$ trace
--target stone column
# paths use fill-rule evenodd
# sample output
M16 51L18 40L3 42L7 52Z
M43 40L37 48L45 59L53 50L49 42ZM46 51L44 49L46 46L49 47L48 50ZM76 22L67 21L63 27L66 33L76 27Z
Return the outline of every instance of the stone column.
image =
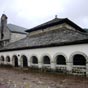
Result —
M6 57L5 56L4 63L6 66L7 62Z
M86 75L88 78L88 62L86 62Z
M18 66L23 67L22 64L22 60L19 56L18 58Z
M31 67L31 61L28 60L28 67Z
M41 68L43 67L42 59L39 55L38 60L38 67Z
M10 65L14 66L13 63L13 58L11 56L10 61Z
M72 62L68 62L70 61L66 62L66 65L67 71L70 75L71 74L72 68Z
M51 61L51 69L54 70L56 69L56 66L55 61Z
M41 61L38 62L38 67L41 68L42 68L43 65Z

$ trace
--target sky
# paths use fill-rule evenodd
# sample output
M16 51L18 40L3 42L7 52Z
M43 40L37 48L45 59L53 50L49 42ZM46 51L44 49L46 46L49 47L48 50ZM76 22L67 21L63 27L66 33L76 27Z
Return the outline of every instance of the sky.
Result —
M3 13L7 15L8 19L8 23L9 23L21 26L26 28L29 29L45 22L46 22L55 18L55 14L56 16L57 14L58 18L67 18L69 19L78 25L83 28L88 28L88 0L0 0L0 17Z

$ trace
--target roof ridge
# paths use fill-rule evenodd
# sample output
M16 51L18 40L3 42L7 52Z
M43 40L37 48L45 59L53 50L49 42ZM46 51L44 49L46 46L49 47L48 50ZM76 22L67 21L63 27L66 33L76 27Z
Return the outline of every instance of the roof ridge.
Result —
M67 19L65 18L55 18L53 19L48 21L41 24L30 29L26 30L26 32L30 31L34 31L36 29L41 29L43 27L54 24L61 21Z
M19 27L26 29L28 28L26 28L15 24L9 23L8 22L7 27L9 25L13 25Z

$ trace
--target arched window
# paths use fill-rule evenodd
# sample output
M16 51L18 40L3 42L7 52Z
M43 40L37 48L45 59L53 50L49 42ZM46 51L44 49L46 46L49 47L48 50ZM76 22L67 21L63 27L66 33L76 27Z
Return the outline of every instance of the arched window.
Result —
M33 64L38 64L38 60L36 56L32 56L31 59Z
M86 60L84 56L80 54L77 54L73 56L73 65L86 65Z
M8 62L10 62L10 57L8 55L6 58L7 63Z
M13 58L13 63L15 67L18 67L18 59L16 55L15 55L11 58Z
M4 56L1 56L1 61L4 61Z
M48 56L44 56L43 59L43 64L50 64L50 58Z
M59 65L66 65L66 60L64 56L62 55L57 55L56 58L56 64Z
M20 58L22 59L23 67L28 67L28 61L26 56L24 55Z

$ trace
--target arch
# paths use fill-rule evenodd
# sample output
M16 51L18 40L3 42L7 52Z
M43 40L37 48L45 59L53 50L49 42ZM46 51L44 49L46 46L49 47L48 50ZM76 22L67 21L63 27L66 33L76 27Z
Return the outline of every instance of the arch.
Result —
M22 54L21 59L22 63L21 61L23 67L28 67L28 60L26 56L24 54L23 56Z
M88 58L87 55L85 53L78 51L74 52L70 55L70 57L69 57L69 62L73 63L73 58L74 58L74 55L77 58L78 56L81 56L84 57L86 61L86 64L88 62ZM76 56L75 55L76 55Z
M66 58L62 55L57 55L55 59L56 59L56 64L59 65L66 65Z
M4 63L5 58L4 60L4 56L1 56L1 61L3 61Z
M12 58L13 64L15 67L18 67L18 58L15 54Z
M6 56L6 61L9 62L10 62L10 56Z
M72 53L69 59L70 62L72 66L72 73L77 73L75 74L80 75L81 74L82 75L86 75L86 67L87 59L87 55L86 54L82 52L77 51L73 53Z
M53 59L54 57L53 62L56 63L57 56L62 55L60 56L64 56L66 62L68 62L68 59L66 55L62 52L60 52L56 53L53 57Z
M46 55L44 56L43 57L43 64L50 64L50 57Z
M86 65L86 60L84 56L80 54L75 54L73 57L73 65Z
M31 59L31 63L36 64L38 64L38 58L36 56L32 56Z

